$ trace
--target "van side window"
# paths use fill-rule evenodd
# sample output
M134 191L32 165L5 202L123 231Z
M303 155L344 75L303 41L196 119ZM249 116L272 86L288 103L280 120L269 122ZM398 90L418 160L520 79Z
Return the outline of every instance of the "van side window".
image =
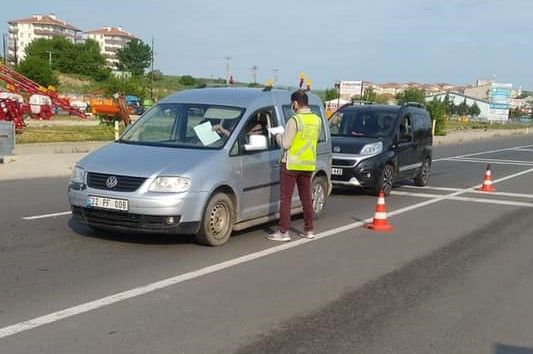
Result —
M313 105L309 106L312 112L317 115L321 118L321 125L320 134L318 142L322 142L326 141L326 134L325 119L323 119L324 115L323 117L322 111L319 106ZM282 108L285 121L288 121L295 113L290 105L283 105Z
M248 143L251 135L262 135L267 137L268 145L268 150L273 150L278 148L273 135L269 133L268 128L274 127L278 125L278 120L273 107L269 107L267 108L263 108L255 112L248 118L244 127L241 131L237 140L231 150L229 155L233 156L244 153L243 146Z
M413 129L412 125L411 116L407 115L402 118L399 128L399 138L401 142L403 137L406 135L411 135L411 140L408 141L412 141L413 133Z

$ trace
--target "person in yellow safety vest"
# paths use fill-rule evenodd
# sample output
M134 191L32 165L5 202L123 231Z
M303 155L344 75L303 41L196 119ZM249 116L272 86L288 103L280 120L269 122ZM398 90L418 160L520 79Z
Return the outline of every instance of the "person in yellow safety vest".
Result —
M280 173L280 218L277 232L267 235L268 239L276 241L291 241L289 236L291 202L295 184L297 184L298 190L304 213L304 229L300 236L307 238L314 238L313 213L313 208L311 190L311 180L313 172L316 168L316 156L317 144L320 133L321 118L312 112L308 106L308 97L305 91L299 90L291 94L291 104L295 114L286 122L285 133L275 135L277 143L283 150Z

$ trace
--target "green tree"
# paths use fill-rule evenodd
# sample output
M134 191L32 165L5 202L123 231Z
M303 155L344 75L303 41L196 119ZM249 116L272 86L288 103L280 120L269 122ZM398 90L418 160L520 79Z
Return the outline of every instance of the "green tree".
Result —
M179 83L186 86L192 86L196 84L196 79L193 77L189 75L183 75L185 76L181 76L179 80Z
M469 108L466 102L466 97L461 104L457 107L457 112L460 116L464 116L468 115L469 111Z
M439 100L435 97L432 101L426 103L426 108L430 115L432 121L435 121L435 135L446 135L446 107L445 103Z
M120 77L111 75L105 83L103 88L106 95L110 96L116 93L122 92L128 95L134 95L139 97L144 98L146 94L147 83L145 78L141 76L133 77Z
M131 40L123 47L116 52L116 55L119 61L117 68L122 71L130 72L132 75L137 76L143 75L145 70L149 67L151 63L152 51L149 45L146 44L139 40Z
M333 88L334 89L326 89L325 92L325 100L328 101L333 99L337 99L339 97L339 93L337 89Z
M370 87L365 89L362 97L362 101L371 102L376 102L377 100L377 95L373 88Z
M148 72L147 75L148 78L152 78L155 81L161 81L163 78L163 74L160 70L156 69L155 70Z
M425 95L424 90L422 90L415 88L409 88L398 94L396 96L399 105L409 102L415 102L423 104L425 104Z
M51 86L57 86L59 83L58 78L50 66L49 68L48 62L38 57L29 57L22 60L19 64L15 69L20 73L24 75L30 79L45 87Z
M478 117L480 115L481 111L479 107L475 101L470 107L469 110L469 115L473 117Z
M55 37L51 39L38 39L30 43L25 50L26 58L38 58L44 60L49 67L62 73L73 74L78 74L98 80L106 79L110 75L110 70L105 67L105 58L100 52L99 44L95 41L90 39L82 43L74 43L63 37Z

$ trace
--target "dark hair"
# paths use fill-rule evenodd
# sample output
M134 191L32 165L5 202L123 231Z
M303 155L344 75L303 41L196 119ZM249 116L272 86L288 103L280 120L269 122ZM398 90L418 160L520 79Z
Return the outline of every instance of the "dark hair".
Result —
M308 96L305 91L301 90L297 90L291 94L291 102L296 102L301 106L308 106L309 102Z

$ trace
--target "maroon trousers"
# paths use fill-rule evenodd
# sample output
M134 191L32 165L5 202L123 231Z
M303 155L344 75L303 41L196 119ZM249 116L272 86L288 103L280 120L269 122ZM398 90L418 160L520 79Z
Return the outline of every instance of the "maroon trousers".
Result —
M297 184L299 196L302 203L304 214L304 232L313 231L313 210L311 188L311 180L312 172L304 171L290 171L286 169L286 164L282 162L280 172L280 208L279 231L283 233L289 230L291 218L290 212L291 208L291 203L295 184Z

